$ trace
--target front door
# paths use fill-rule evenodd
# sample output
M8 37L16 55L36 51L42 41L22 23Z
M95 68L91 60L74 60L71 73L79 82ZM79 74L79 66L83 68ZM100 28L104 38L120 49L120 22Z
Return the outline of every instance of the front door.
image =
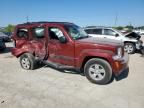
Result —
M49 54L49 59L50 61L58 63L69 66L73 66L75 65L74 62L74 43L69 41L68 36L68 35L65 31L64 33L64 29L60 27L56 27L56 26L54 27L52 26L48 28L49 36L48 34L49 38L48 44ZM64 43L63 44L60 40L60 38L64 38L68 41Z
M106 38L114 40L121 40L120 36L115 36L118 35L116 32L110 29L104 29L104 36L103 34L104 38Z

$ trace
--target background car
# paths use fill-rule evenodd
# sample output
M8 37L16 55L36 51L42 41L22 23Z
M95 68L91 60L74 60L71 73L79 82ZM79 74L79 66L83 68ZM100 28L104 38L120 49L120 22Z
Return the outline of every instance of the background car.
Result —
M3 51L6 47L5 43L1 37L0 39L0 51Z
M136 52L136 50L141 50L143 42L140 40L141 36L133 32L125 34L123 34L117 30L112 28L102 27L86 27L88 28L84 28L87 33L91 36L99 38L103 38L107 39L105 38L116 40L118 40L124 43L124 49L127 53L132 54Z
M6 42L10 42L11 40L11 33L6 32L4 33L5 32L0 32L0 38L1 38Z

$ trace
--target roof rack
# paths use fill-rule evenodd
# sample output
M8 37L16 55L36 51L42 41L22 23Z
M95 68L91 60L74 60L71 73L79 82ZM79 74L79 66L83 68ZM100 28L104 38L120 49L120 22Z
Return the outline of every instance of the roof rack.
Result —
M112 27L100 26L87 26L84 28L88 29L93 28L110 28Z
M37 22L29 22L21 24L18 25L32 24L40 24L53 23L66 24L72 24L74 23L66 22L52 22L44 21L41 21Z

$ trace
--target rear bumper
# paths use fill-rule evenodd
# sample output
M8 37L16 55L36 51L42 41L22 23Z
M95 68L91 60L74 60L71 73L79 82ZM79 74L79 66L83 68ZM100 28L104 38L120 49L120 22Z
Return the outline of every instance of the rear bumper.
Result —
M123 57L124 58L118 59L120 60L115 60L113 63L113 71L115 75L115 76L119 76L122 72L128 68L129 58L129 56L126 52Z

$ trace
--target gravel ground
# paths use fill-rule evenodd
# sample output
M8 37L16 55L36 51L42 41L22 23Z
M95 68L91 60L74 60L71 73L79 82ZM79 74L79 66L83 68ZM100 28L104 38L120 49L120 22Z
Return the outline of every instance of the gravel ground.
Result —
M81 75L71 71L60 72L60 71L53 69L49 67L44 67L31 71L27 71L22 69L19 64L19 60L13 57L10 53L8 49L6 52L0 55L0 59L1 63L0 68L0 108L95 108L93 107L102 108L144 108L144 77L144 58L139 53L131 55L130 54L129 70L129 74L127 78L122 78L118 81L114 80L114 81L107 85L98 85L90 83L85 77ZM7 45L10 49L11 44L9 42Z

